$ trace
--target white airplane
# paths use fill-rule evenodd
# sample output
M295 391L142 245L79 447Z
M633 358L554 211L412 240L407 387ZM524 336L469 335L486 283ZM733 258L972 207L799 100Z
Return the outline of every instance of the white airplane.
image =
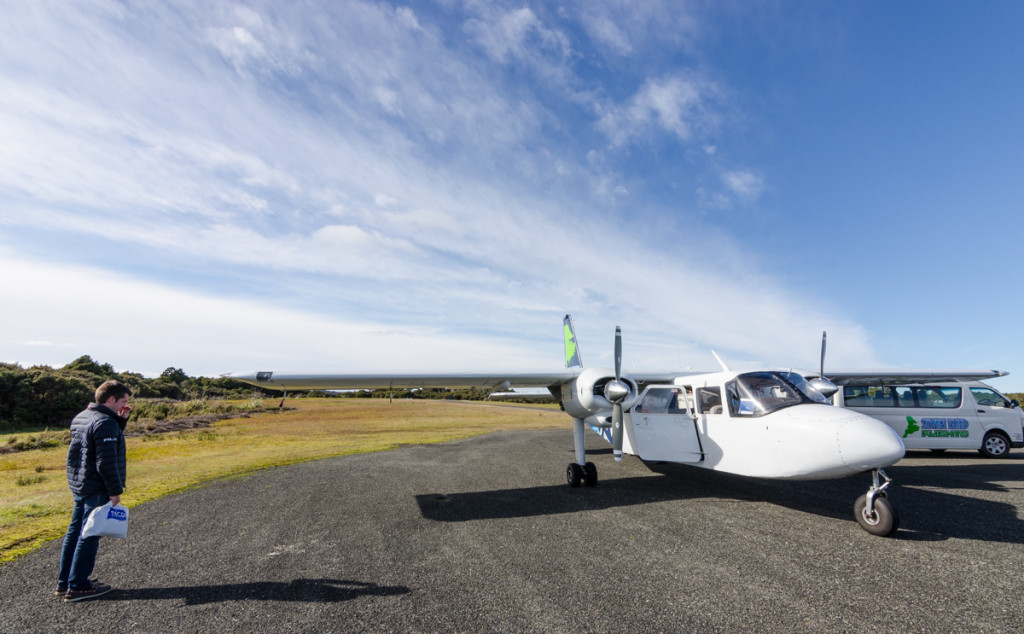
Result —
M709 373L621 372L621 329L615 328L615 368L583 368L570 315L564 317L566 367L558 371L539 373L329 375L282 375L266 371L222 375L266 389L284 390L443 387L476 387L506 390L516 387L546 387L572 419L576 461L567 465L567 483L572 487L597 485L597 466L585 460L584 437L587 426L613 445L614 461L621 461L623 452L647 461L672 462L756 478L807 480L835 479L871 471L873 484L854 503L854 514L860 526L873 535L890 535L897 530L900 518L885 494L892 481L883 470L903 458L905 449L899 434L880 420L829 404L828 399L838 388L821 373L810 382L799 373L786 370L733 371L718 359L723 371ZM941 376L988 378L1002 374L961 372Z

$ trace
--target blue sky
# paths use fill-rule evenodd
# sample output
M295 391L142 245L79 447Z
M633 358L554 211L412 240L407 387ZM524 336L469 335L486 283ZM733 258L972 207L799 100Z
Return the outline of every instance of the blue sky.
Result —
M434 2L148 2L7 3L0 29L0 291L3 302L0 361L60 366L85 353L114 367L153 375L172 365L194 375L253 370L340 372L546 369L562 363L561 316L573 313L585 364L610 364L614 326L623 326L627 368L716 369L712 348L734 366L817 366L821 331L829 333L828 365L834 368L998 368L1013 373L992 383L1005 391L1024 391L1024 345L1019 334L1024 141L1024 45L1019 35L1024 5L1014 2L489 2L441 0Z

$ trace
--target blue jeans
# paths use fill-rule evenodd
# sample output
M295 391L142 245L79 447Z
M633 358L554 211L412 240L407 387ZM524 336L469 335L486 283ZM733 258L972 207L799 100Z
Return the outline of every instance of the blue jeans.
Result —
M93 571L100 537L80 538L85 520L93 509L108 502L110 498L106 493L101 493L82 497L73 494L75 503L70 524L64 539L60 562L58 585L67 585L70 589L81 590L90 587L89 577Z

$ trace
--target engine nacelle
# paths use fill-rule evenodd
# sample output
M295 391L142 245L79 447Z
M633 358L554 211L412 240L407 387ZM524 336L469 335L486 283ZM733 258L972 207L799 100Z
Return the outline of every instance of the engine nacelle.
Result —
M610 382L615 380L615 370L604 368L586 368L574 379L562 385L561 392L561 402L566 413L575 418L584 419L602 413L610 413L612 409L612 404L605 396L605 386ZM638 395L638 390L636 382L625 374L619 378L629 389L629 394L622 403L623 409L627 410L634 404Z

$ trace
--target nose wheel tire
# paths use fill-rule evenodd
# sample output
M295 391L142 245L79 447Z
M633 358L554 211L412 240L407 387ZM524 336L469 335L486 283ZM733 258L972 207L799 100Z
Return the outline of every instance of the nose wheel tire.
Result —
M896 532L899 525L899 516L890 502L883 495L876 496L873 503L873 511L867 511L867 495L863 494L857 499L854 506L855 517L862 528L873 535L882 536L887 536Z

